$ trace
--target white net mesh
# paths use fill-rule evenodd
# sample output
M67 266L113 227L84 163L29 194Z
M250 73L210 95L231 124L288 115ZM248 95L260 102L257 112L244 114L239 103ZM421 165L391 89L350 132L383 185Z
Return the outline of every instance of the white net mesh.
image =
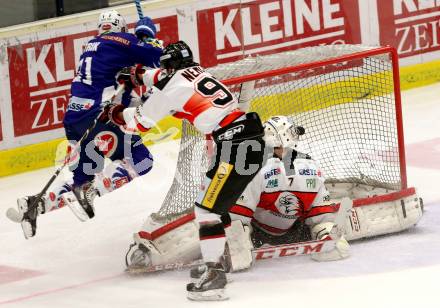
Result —
M251 91L250 111L258 112L263 121L271 116L280 114L290 116L306 129L306 134L302 136L301 143L302 150L310 155L320 163L327 183L358 183L390 189L401 189L401 179L392 63L389 53L384 53L368 57L360 55L354 59L333 63L321 62L372 49L374 48L355 45L336 45L313 47L273 55L249 58L211 68L207 70L221 80L239 77L243 79L247 76L280 68L294 67L293 71L285 74L274 73L262 78L256 77ZM182 130L182 137L175 178L159 212L153 217L158 220L171 220L183 213L191 210L208 163L205 138L188 123L184 122ZM228 87L238 96L241 82L238 80Z

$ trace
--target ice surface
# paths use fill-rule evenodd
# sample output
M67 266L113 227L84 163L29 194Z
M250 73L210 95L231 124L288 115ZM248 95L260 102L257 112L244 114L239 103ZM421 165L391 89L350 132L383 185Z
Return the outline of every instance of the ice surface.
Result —
M187 271L161 273L133 278L124 274L124 255L133 235L147 215L158 208L172 180L177 148L176 142L159 145L151 148L155 158L155 166L152 173L96 201L96 218L85 223L79 222L67 208L39 217L37 237L25 241L19 225L8 221L4 214L7 208L14 205L17 197L38 192L51 175L54 169L46 169L0 179L0 306L17 307L197 307L377 307L440 307L438 280L440 276L440 95L440 84L403 92L404 121L407 150L409 184L417 187L425 202L426 213L416 228L399 234L360 241L352 244L352 257L343 261L319 264L306 257L295 257L259 262L249 271L232 275L234 281L228 287L229 301L218 303L194 303L186 299L185 285L188 281Z

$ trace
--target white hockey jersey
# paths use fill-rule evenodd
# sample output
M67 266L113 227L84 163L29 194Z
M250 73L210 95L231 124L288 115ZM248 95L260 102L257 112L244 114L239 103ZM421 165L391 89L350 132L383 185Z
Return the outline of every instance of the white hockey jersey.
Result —
M126 108L122 113L128 129L137 129L141 131L145 131L154 126L159 120L168 115L172 115L178 118L183 118L188 120L200 131L205 134L211 134L214 130L227 125L242 116L244 112L238 110L238 102L235 96L219 81L210 74L206 72L199 66L195 66L180 70L170 75L163 75L160 70L150 70L145 73L143 77L144 83L147 87L152 87L152 92L147 101L142 105L135 108Z
M308 158L303 154L299 154L288 167L277 157L270 158L248 186L237 202L230 210L231 218L248 222L252 220L253 224L268 233L275 235L281 235L287 232L297 219L304 219L308 225L312 225L326 221L333 221L336 210L335 206L324 203L328 198L328 192L324 185L324 179L321 171L314 160Z

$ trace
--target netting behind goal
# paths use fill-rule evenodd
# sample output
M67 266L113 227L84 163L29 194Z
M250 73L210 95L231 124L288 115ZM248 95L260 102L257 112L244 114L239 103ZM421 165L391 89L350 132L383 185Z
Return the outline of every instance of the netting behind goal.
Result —
M301 150L309 154L318 161L326 178L326 183L355 183L396 190L406 188L406 181L397 62L397 56L393 48L374 48L355 45L337 45L306 48L278 54L249 58L233 63L224 64L207 70L222 81L238 96L246 109L258 112L263 121L274 115L286 115L291 117L307 131L301 138ZM208 164L205 138L188 123L184 122L175 178L159 212L153 216L158 220L171 220L183 213L188 212L192 207Z

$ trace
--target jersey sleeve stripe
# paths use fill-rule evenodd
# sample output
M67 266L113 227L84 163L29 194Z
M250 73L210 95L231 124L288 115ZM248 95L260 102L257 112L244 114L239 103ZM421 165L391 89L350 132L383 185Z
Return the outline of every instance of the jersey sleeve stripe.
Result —
M337 211L337 207L332 205L326 205L324 206L320 206L314 207L309 210L306 215L307 217L308 218L316 216L323 214L336 213Z
M228 211L233 214L234 214L251 218L253 217L253 213L255 213L250 209L246 207L239 205L235 204L237 205L232 206L230 210Z
M159 80L160 70L161 69L156 69L154 70L146 70L142 77L143 82L146 87L147 85L147 88L151 88L152 86L157 84ZM162 90L161 88L160 90Z

